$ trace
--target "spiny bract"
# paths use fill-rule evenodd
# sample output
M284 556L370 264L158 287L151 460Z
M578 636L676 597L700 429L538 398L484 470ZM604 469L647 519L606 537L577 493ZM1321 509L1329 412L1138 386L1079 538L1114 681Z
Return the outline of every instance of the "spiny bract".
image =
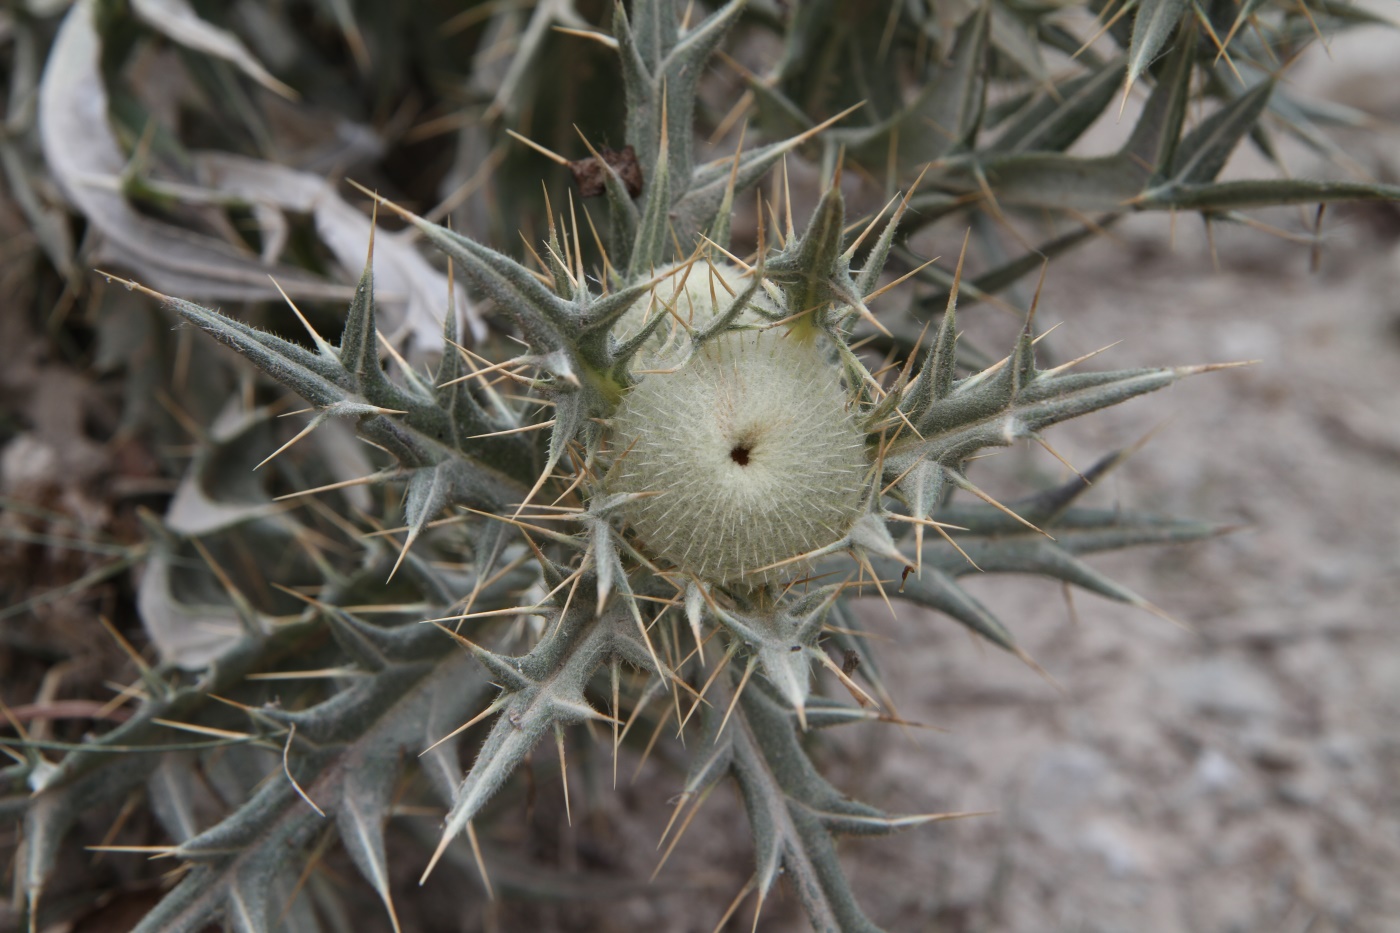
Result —
M656 317L661 317L639 357L640 363L662 365L682 359L689 344L686 335L711 324L715 318L724 316L734 310L738 293L745 291L749 275L725 260L702 262L693 260L660 269L657 274L662 280L648 297L637 300L619 320L613 332L618 341L625 342L637 336ZM781 290L771 281L764 279L745 305L740 302L737 321L756 325L786 318Z

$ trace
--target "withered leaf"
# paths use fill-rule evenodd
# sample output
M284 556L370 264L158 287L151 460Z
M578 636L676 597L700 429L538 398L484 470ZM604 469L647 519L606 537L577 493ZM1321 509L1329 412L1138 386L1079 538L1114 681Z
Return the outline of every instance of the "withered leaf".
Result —
M636 197L641 194L643 185L642 172L633 147L627 144L622 150L614 150L605 146L598 149L603 162L593 156L568 163L582 198L601 196L605 190L606 171L603 161L615 172L626 186L629 196Z

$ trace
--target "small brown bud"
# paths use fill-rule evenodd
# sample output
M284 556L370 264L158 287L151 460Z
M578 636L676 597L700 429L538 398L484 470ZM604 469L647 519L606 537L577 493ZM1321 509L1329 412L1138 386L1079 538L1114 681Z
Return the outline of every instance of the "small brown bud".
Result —
M605 190L606 170L602 162L611 167L626 186L629 196L636 197L641 194L643 185L642 171L633 146L627 145L620 151L605 147L598 148L602 161L592 156L568 163L582 198L600 196Z

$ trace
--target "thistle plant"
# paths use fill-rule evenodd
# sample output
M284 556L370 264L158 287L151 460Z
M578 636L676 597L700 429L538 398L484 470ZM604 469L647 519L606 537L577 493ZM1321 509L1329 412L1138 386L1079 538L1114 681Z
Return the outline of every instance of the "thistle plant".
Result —
M181 867L137 931L316 929L350 913L340 892L296 880L337 839L396 929L410 928L385 833L403 792L444 815L413 870L427 887L444 856L475 862L489 898L495 848L485 831L514 777L544 743L565 763L575 724L610 731L614 763L644 730L684 735L689 772L658 795L680 794L666 855L719 782L737 783L752 831L753 923L784 876L815 930L873 930L840 866L840 837L890 833L965 814L893 814L843 795L813 764L811 733L840 724L900 722L850 599L861 594L933 608L1033 665L1008 628L957 581L968 573L1035 573L1144 609L1152 605L1082 560L1100 550L1207 538L1217 525L1079 506L1077 497L1128 455L1117 450L1065 483L1003 504L977 486L969 465L981 451L1043 438L1051 426L1159 389L1216 365L1093 371L1085 358L1043 367L1032 299L1013 347L993 359L959 344L959 298L988 298L1082 237L1069 235L963 282L969 243L949 273L910 263L921 227L967 211L1049 207L1068 213L1190 208L1219 216L1252 204L1395 196L1382 185L1214 181L1229 154L1279 99L1269 78L1235 97L1211 83L1222 105L1189 133L1183 127L1194 74L1219 75L1203 37L1223 32L1225 8L1144 1L1116 59L1089 57L1084 75L992 108L985 98L994 63L1034 75L1040 47L1014 29L1023 13L995 3L967 10L945 36L908 3L892 8L889 47L898 55L943 38L947 51L911 104L890 105L899 88L813 80L817 48L859 71L868 29L833 35L853 4L803 4L781 26L785 55L768 76L738 66L770 140L709 159L694 127L698 92L713 55L743 17L741 0L704 13L661 0L612 7L609 34L590 26L567 1L536 4L518 61L532 62L537 20L616 53L630 155L606 152L581 132L579 165L600 183L608 215L600 230L572 199L547 209L532 265L370 191L363 194L448 258L440 357L429 373L406 361L381 329L376 236L371 225L367 258L334 343L288 298L305 332L295 341L138 281L126 281L309 404L305 427L279 445L266 391L205 441L212 452L191 466L188 497L150 525L151 552L138 593L145 626L165 657L140 664L139 705L117 729L73 746L18 740L8 779L29 781L20 882L34 930L66 836L87 809L145 790L167 842L147 849ZM1152 87L1124 151L1096 161L1063 153L1120 90L1139 81ZM774 168L806 152L824 162L824 190L799 230L791 198L770 205L753 191ZM850 222L843 174L848 166L884 165L895 196L872 219ZM939 312L913 328L871 305L910 277L935 283L910 303ZM513 65L491 105L493 117L513 115L524 66ZM759 200L754 249L739 245L735 206ZM63 27L69 40L92 34L94 4L78 3ZM222 464L239 455L256 489L234 492ZM514 343L469 325L485 306ZM854 127L840 122L866 90L872 113ZM1046 20L1039 42L1065 48L1073 36ZM756 3L749 29L776 22L776 11ZM271 495L308 504L305 515L278 508ZM220 509L178 510L200 494ZM343 454L346 428L369 445ZM896 352L883 367L871 347Z

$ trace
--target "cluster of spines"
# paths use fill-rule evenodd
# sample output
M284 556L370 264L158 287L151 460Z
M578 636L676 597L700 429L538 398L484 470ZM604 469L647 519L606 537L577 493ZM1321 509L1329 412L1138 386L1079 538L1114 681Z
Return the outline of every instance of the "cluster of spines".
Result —
M863 423L853 445L879 469L859 482L916 506L908 516L887 510L880 495L864 496L861 516L810 553L793 555L804 563L849 550L869 576L798 595L785 588L734 589L702 579L671 584L671 602L698 592L693 614L698 645L715 625L728 633L728 658L744 662L713 671L706 684L716 698L728 693L726 715L713 722L715 751L706 755L697 786L731 772L744 790L761 858L753 884L762 904L782 865L790 871L812 918L857 930L865 923L835 861L832 833L888 831L939 817L897 818L856 803L813 817L830 792L807 777L797 780L773 757L808 726L812 663L839 672L821 645L831 608L847 588L890 578L889 565L914 566L886 530L887 518L942 528L931 517L948 481L972 489L960 472L964 460L976 450L1167 384L1186 369L1075 376L1035 369L1029 325L1013 354L984 373L956 379L952 302L931 351L912 379L909 368L885 388L847 344L851 319L870 314L864 303L878 272L851 274L839 219L843 210L839 187L830 187L805 234L789 236L780 257L822 257L826 264L778 278L790 301L816 299L803 335L791 319L765 332L740 329L701 347L687 365L702 369L709 353L722 369L753 352L771 362L785 358L773 341L791 340L828 371L828 386L844 372L848 390L837 390L847 424ZM521 515L522 508L553 470L553 462L527 493L523 476L506 490L521 501L507 522L585 556L571 573L538 555L552 588L549 603L487 612L544 614L547 634L527 656L509 658L462 640L504 692L481 714L498 716L474 765L459 789L436 856L471 823L517 765L545 735L582 718L619 722L595 709L587 697L599 668L640 667L678 692L695 692L660 655L646 632L650 612L637 601L652 563L645 541L633 542L618 521L627 503L656 490L611 490L587 479L587 462L579 462L572 484L582 481L588 508L567 514ZM313 354L246 328L231 327L221 315L176 301L175 310L231 345L330 412L372 397L405 407L346 410L379 435L421 445L422 423L454 468L479 469L462 449L461 460L430 432L445 404L428 385L410 398L374 367L345 386L361 331L372 327L369 273L341 347ZM961 604L951 614L1014 651L1010 637ZM480 506L447 487L436 506L412 502L410 506L424 522L446 504ZM583 537L547 531L530 522L563 517L583 522ZM584 354L559 319L554 322L552 353ZM528 273L489 256L502 282L522 281ZM862 705L875 708L876 700L841 671L838 676ZM561 369L538 352L520 361L538 366L557 382ZM403 466L438 478L445 468L413 456ZM949 594L929 598L929 586L913 583L907 595L949 606ZM569 300L584 318L596 300L576 290ZM955 603L962 598L949 572L930 568L930 577L946 579ZM743 730L726 738L725 722L735 714L744 717ZM785 577L796 576L801 565L785 559L764 570L786 568ZM460 378L456 361L439 374L441 385ZM482 512L501 512L511 504L498 494ZM820 722L852 721L821 707ZM598 600L573 599L578 588L596 589ZM442 621L480 619L481 613L466 612ZM503 284L497 301L519 300ZM452 237L457 256L474 252ZM622 290L629 304L646 289ZM821 355L828 341L840 363ZM754 289L765 265L753 266ZM609 323L622 315L609 302Z

